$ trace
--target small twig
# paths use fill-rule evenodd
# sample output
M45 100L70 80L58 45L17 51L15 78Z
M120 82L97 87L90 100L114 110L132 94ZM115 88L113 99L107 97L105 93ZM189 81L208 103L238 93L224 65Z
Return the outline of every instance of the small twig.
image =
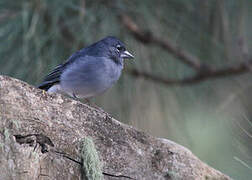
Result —
M122 175L115 175L103 172L103 176L104 175L112 177L125 178L136 180L136 179L133 178L128 176Z
M240 159L238 157L234 156L234 159L240 163L244 166L251 170L252 170L252 167L251 167L246 163Z
M55 152L56 154L60 154L61 156L70 160L81 165L82 165L82 162L80 162L72 158L68 155L66 153L54 150L51 152Z
M82 167L82 162L76 160L72 158L68 155L66 153L54 150L51 150L51 152L53 152L57 154L59 154L63 157L68 159L76 163L81 165ZM122 178L135 179L130 177L129 176L121 175L115 175L104 172L103 171L103 175L109 176L112 177L120 177Z

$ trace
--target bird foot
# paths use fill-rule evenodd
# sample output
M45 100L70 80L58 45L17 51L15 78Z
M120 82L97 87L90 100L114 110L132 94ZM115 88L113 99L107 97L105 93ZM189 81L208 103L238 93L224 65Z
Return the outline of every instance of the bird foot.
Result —
M46 92L45 90L42 90L42 94L43 96L47 93Z

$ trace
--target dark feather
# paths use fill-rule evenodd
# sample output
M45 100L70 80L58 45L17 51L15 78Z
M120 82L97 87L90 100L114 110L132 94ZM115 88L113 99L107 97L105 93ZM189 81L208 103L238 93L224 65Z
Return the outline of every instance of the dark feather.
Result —
M81 51L79 51L75 53L71 56L69 58L65 63L59 65L50 73L46 76L44 80L38 87L39 88L47 91L49 88L56 84L60 83L60 77L63 72L68 65L70 64L76 59L82 55Z

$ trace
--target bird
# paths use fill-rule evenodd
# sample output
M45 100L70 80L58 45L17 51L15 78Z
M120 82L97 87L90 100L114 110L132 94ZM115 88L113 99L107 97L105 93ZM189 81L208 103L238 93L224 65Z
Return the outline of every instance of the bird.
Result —
M82 49L76 52L69 57L66 62L58 65L45 77L43 82L37 87L51 93L59 93L68 95L73 98L84 99L96 96L102 94L114 84L115 84L120 77L124 66L124 59L133 59L134 57L130 52L125 49L125 44L115 37L111 36L108 36L94 43L89 46Z

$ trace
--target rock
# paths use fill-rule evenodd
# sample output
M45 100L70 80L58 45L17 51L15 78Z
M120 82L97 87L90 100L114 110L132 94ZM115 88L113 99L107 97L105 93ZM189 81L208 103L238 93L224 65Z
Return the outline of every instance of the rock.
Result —
M161 179L191 180L210 179L218 179L227 180L231 178L210 167L201 161L188 150L180 145L165 139L156 138L127 125L120 123L105 112L96 109L87 105L64 96L57 94L50 95L21 81L5 76L0 76L0 179L8 180L13 179L17 180L22 179L26 180L43 179L85 179L88 173L99 173L99 167L103 175L104 179L144 179L148 180ZM81 145L87 138L93 140L94 145L91 145L91 152L85 144ZM90 175L88 179L98 179L101 177ZM94 159L96 151L98 152L98 158ZM88 165L94 163L93 167ZM91 168L98 168L97 171Z

